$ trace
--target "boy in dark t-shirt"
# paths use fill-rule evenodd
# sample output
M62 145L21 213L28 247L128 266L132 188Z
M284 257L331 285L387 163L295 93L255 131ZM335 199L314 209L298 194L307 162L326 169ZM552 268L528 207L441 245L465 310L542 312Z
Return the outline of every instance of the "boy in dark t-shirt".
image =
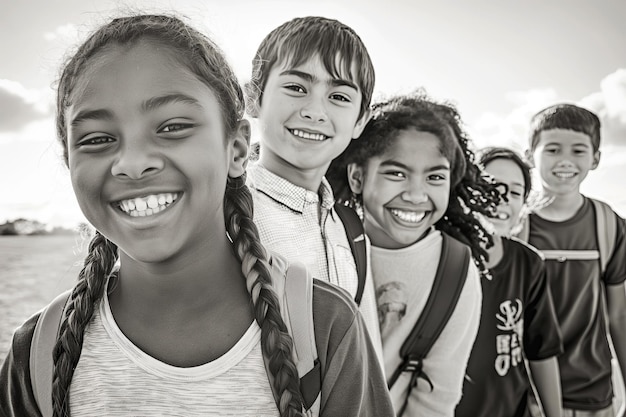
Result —
M580 185L588 172L598 166L600 155L600 121L594 113L572 104L558 104L540 111L531 119L529 159L539 174L544 205L533 210L528 219L529 243L546 255L546 270L563 339L564 353L559 358L564 415L573 415L577 411L585 411L585 416L613 416L613 389L611 379L611 354L607 334L609 329L622 375L626 374L626 296L624 284L626 277L626 245L624 221L611 210L610 215L615 217L616 230L597 230L595 209L590 199L580 193ZM598 241L608 233L614 234L614 247L605 269L601 266ZM559 256L547 256L555 252L571 251Z
M530 170L519 155L505 148L492 148L482 151L481 164L502 188L502 199L493 218L484 221L486 228L492 232L494 245L488 249L491 279L481 278L483 297L479 330L467 366L462 398L455 411L457 417L524 417L529 415L527 400L531 385L525 367L524 358L529 359L529 366L547 417L561 416L560 385L558 367L556 356L562 352L562 347L559 329L541 255L528 245L514 238L509 238L512 228L518 223L519 215L530 189Z

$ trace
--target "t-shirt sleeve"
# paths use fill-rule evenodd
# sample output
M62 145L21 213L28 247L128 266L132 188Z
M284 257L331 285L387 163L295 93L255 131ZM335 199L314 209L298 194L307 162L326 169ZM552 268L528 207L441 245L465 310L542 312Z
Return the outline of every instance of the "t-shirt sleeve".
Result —
M539 255L526 249L526 261L531 265L528 292L524 320L524 350L528 360L542 360L562 353L563 348L561 335L550 288L547 282L545 266Z
M12 339L12 343L8 354L4 361L0 370L0 417L42 416L34 399L30 379L29 359L30 355L30 347L34 331L35 325L39 316L35 315L28 320L19 328L15 332Z
M329 283L319 283L314 289L314 314L316 341L320 361L322 365L322 386L320 415L335 416L369 416L373 417L394 415L385 380L375 350L366 330L364 321L355 304L347 294L338 301L336 288L331 288Z
M603 279L606 285L618 285L626 281L626 221L615 213L614 214L616 218L617 231L616 235L615 248L611 257L609 260Z

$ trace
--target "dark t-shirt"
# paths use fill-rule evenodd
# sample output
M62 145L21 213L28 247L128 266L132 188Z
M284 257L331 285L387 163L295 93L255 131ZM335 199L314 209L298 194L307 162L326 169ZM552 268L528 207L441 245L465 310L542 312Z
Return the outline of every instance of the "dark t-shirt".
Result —
M483 297L480 327L467 367L462 398L456 409L456 417L519 417L527 415L527 395L530 385L524 366L523 356L533 360L542 360L562 353L561 339L551 295L547 284L543 262L539 254L527 245L517 240L503 239L503 258L491 271L492 279L481 278Z
M595 410L607 407L611 404L613 394L611 380L611 355L607 339L606 310L601 280L607 285L622 284L626 278L626 256L611 256L605 274L601 277L600 260L569 260L562 262L555 260L546 260L546 270L563 339L564 353L559 358L563 396L563 407L584 410ZM583 206L572 218L561 222L548 221L535 214L530 215L530 227L529 242L539 250L598 250L595 213L593 205L589 199L585 198ZM615 214L618 219L616 245L614 253L626 254L626 241L624 237L624 221Z

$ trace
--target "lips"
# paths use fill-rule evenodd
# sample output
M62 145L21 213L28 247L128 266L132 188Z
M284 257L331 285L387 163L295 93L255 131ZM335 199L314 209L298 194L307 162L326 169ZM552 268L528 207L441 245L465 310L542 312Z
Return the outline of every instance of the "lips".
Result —
M397 209L394 208L389 210L392 215L397 218L407 223L412 223L417 224L423 220L426 215L426 211L413 211Z
M576 173L572 172L554 172L554 175L559 178L562 179L568 179L572 178L577 175Z
M145 217L154 215L165 210L179 198L180 194L178 193L161 193L121 200L114 204L123 212L132 217Z
M302 130L296 129L288 129L291 134L300 138L308 140L319 141L323 141L329 138L329 136L323 135L325 134L319 133L307 132Z

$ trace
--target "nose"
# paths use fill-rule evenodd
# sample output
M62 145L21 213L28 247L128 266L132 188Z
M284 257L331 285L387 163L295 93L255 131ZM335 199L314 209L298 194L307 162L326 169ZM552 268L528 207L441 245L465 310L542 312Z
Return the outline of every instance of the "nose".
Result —
M111 172L113 176L120 178L138 180L164 169L164 161L151 145L148 140L126 140L120 147L118 155L111 168Z
M414 204L425 203L428 199L427 193L425 192L425 188L420 181L413 181L411 182L407 181L407 188L402 192L401 196L402 200Z
M315 123L320 123L326 121L328 117L326 108L325 97L317 96L312 94L309 99L305 102L300 111L300 115L305 119L309 120Z

